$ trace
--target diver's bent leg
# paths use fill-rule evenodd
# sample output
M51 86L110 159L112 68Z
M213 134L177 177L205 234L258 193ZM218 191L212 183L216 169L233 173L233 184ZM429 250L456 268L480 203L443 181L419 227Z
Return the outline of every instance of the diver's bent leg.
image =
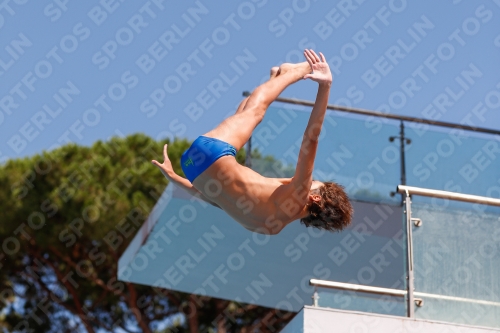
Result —
M236 114L226 119L218 126L213 130L203 135L205 136L216 138L232 145L238 150L247 142L254 129L262 120L268 107L279 95L287 86L300 80L305 75L311 72L308 62L297 64L285 64L280 67L280 74L256 88L254 92L246 100L242 110L238 110Z

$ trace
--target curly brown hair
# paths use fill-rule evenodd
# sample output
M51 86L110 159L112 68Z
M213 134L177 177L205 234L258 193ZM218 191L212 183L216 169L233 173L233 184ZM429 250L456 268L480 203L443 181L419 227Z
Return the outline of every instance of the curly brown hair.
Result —
M308 208L310 215L300 220L307 227L313 227L330 231L341 231L352 222L353 209L347 195L342 186L333 182L324 182L324 185L318 189L321 196L321 200L317 202L313 201L309 204Z

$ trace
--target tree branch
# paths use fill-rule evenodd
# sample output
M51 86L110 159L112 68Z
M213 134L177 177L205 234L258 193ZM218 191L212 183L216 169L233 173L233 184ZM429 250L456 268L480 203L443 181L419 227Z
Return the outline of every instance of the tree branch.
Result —
M145 333L152 333L152 332L149 327L149 323L146 317L142 315L137 305L137 293L135 288L131 283L127 282L126 283L127 288L129 291L130 296L128 299L128 304L132 312L136 319L139 326L142 330Z
M110 287L99 278L95 272L93 272L90 276L86 277L89 281L94 282L95 284L108 291L124 297L126 298L127 297L123 292L118 289L114 289ZM78 269L77 264L73 261L67 256L60 253L55 247L51 246L49 246L49 250L50 249L52 254L60 258L74 269Z
M76 291L72 285L66 282L60 271L53 265L53 263L46 259L36 251L30 250L30 254L37 258L46 264L51 267L60 282L65 286L68 291L72 296L74 304L76 308L76 315L78 316L89 333L95 333L93 328L88 321L88 319L83 310L83 308L80 302Z

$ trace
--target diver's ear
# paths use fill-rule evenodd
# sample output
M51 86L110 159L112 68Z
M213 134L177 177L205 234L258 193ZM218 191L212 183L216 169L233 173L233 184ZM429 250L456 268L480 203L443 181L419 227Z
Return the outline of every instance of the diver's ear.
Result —
M309 200L313 202L320 202L321 200L321 195L317 193L310 193L309 196Z

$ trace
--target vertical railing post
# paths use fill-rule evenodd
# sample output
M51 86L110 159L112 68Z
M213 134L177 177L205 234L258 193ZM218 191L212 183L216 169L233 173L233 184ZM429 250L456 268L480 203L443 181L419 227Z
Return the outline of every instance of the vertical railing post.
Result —
M401 120L400 125L400 131L399 136L390 136L388 141L392 142L397 139L399 139L400 143L400 177L401 177L400 181L400 185L406 185L406 177L405 154L405 144L408 145L411 143L411 139L405 137L405 128L403 120ZM402 205L405 199L403 195L401 197L401 198ZM396 192L391 192L391 196L395 195Z
M251 135L246 145L246 149L245 166L247 166L249 168L253 167L252 166L252 158L251 154L252 148L252 138Z
M317 287L315 285L314 292L314 293L312 297L313 301L313 305L314 307L318 307L319 295L317 291Z
M249 168L253 167L252 166L252 158L251 154L252 148L252 138L251 135L246 145L246 149L245 166L247 166ZM250 96L251 93L247 91L245 91L241 94L245 97Z
M414 304L415 306L414 297L414 283L413 260L413 248L412 231L411 208L411 198L408 191L406 191L405 204L406 221L407 251L407 315L408 317L413 318L414 316Z

